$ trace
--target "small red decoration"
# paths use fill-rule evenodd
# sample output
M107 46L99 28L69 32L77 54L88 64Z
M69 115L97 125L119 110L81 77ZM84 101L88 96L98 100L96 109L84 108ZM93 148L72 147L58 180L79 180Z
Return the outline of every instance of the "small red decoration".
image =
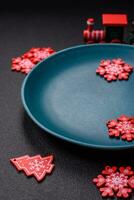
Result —
M121 116L115 120L111 120L107 122L107 125L110 138L111 137L119 137L123 139L123 140L132 141L134 140L134 117L129 117L125 115L123 115Z
M87 44L98 43L104 43L105 37L105 31L103 30L94 30L94 18L89 18L87 21L87 26L85 30L83 32L83 36L84 40Z
M22 55L22 56L15 58L12 59L12 64L11 62L12 66L11 69L18 72L20 71L21 72L27 74L30 72L33 67L35 67L36 64L49 56L54 53L56 52L51 48L49 47L47 48L32 48L27 52Z
M39 155L38 155L31 157L27 155L24 156L10 159L10 160L17 169L17 170L21 171L23 170L27 176L33 176L38 180L36 181L41 181L45 176L48 172L50 174L52 171L54 167L54 164L52 164L53 158L53 156L51 155L46 157L42 157Z
M127 15L125 14L103 14L102 17L102 23L103 25L112 26L126 26L128 23L127 19Z
M101 61L99 66L96 71L96 73L100 75L101 76L102 76L108 81L113 81L118 79L119 80L126 80L128 79L130 74L133 70L133 67L130 65L126 63L122 59L118 58L119 59L107 60L103 60Z
M103 197L111 197L124 198L128 198L132 192L132 189L134 189L134 172L130 166L126 167L122 167L118 168L114 166L113 167L107 166L106 166L104 170L103 170L101 175L98 175L95 179L94 177L93 181L99 189L102 196Z

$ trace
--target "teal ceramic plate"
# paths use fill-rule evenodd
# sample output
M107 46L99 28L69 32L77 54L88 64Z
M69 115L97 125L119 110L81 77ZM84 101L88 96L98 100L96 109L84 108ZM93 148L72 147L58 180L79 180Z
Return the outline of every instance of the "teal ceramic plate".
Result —
M134 141L132 142L123 141L118 139L110 139L107 133L106 121L116 118L122 114L130 115L130 116L134 115L134 71L130 76L129 81L118 81L109 83L101 77L96 75L95 71L99 64L100 60L105 59L121 58L130 64L134 66L134 47L128 45L106 44L96 45L85 45L69 48L61 51L53 55L37 65L27 76L24 81L22 88L22 99L24 107L29 115L36 124L49 133L67 141L90 147L109 149L121 149L134 147Z

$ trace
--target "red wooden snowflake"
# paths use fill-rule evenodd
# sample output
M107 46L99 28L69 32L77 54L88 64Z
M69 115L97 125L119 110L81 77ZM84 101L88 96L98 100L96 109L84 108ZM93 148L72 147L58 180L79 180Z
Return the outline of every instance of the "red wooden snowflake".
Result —
M51 155L46 157L42 157L39 155L38 155L31 157L27 155L23 156L20 156L22 157L16 158L10 159L10 160L12 163L17 169L17 170L21 171L23 170L27 176L33 176L39 181L40 181L44 178L47 173L51 173L54 167L54 164L52 164L53 158L53 156Z
M101 61L99 66L96 71L96 73L100 75L101 76L102 76L108 81L113 81L118 79L119 80L126 80L128 79L130 74L133 70L133 67L130 65L126 63L122 59L118 58L119 59L107 60L103 60Z
M12 64L11 62L12 66L11 69L15 71L20 72L27 74L30 72L33 67L35 67L36 64L49 56L55 52L52 48L48 47L49 48L32 48L27 52L22 55L22 56L15 58L12 59Z
M99 189L102 196L103 197L111 197L124 198L128 198L132 192L132 191L134 188L134 172L130 166L126 167L122 167L118 168L114 166L113 167L107 166L106 166L104 170L103 170L101 175L98 175L95 179L94 177L93 181Z
M111 137L119 137L123 139L123 140L132 141L134 140L134 117L129 117L125 115L123 115L121 116L115 120L111 120L107 122L107 125L110 138Z
M18 58L13 58L12 61L12 70L18 71L19 72L20 71L27 74L34 66L34 65L33 61L32 63L30 59L26 58L16 57Z

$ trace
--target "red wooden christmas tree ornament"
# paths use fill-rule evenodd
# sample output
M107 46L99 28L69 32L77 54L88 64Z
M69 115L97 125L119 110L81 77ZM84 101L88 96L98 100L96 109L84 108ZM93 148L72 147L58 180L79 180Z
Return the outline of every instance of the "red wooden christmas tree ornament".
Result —
M38 180L36 181L40 181L46 176L47 172L49 175L52 171L54 167L54 164L52 164L53 158L53 156L51 155L46 157L42 157L39 155L38 155L31 157L27 155L24 156L10 159L11 163L16 167L18 171L24 171L27 176L33 176Z

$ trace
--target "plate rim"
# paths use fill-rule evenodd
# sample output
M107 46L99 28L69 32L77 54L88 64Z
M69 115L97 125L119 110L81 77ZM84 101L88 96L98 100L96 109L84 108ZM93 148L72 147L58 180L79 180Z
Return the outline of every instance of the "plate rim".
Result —
M33 121L36 125L37 125L42 129L48 133L49 133L54 136L56 136L56 137L66 141L69 142L79 145L92 148L99 149L119 150L134 148L134 144L130 145L131 144L127 145L114 146L108 145L98 145L90 143L83 142L61 135L56 132L55 132L41 124L33 115L27 105L25 99L25 94L24 96L25 91L25 87L27 82L29 78L33 72L34 71L39 67L41 63L45 62L53 57L54 57L64 52L74 49L86 47L99 46L114 46L125 47L134 48L134 46L126 44L118 44L110 43L112 44L106 43L108 44L90 44L78 45L66 48L62 50L58 51L55 53L51 55L47 58L38 63L30 72L31 73L27 74L23 81L21 88L21 98L23 106L28 115Z

